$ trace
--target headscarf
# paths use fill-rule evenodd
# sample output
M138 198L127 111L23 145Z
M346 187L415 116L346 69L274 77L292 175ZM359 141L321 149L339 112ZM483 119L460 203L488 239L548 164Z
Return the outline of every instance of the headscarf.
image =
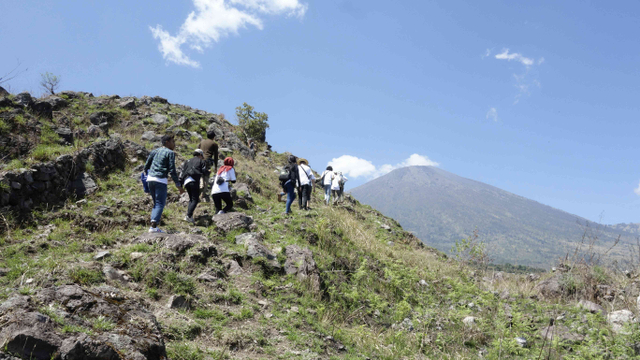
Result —
M224 161L224 166L220 167L217 173L219 175L224 172L227 171L231 170L234 166L234 162L233 158L230 157L226 157Z

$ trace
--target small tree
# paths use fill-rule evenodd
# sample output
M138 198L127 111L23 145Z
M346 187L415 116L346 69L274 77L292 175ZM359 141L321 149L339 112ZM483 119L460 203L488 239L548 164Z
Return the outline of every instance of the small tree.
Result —
M52 95L54 95L56 90L59 86L60 81L60 77L55 75L48 72L41 74L41 80L40 85L48 92Z
M236 114L239 126L241 127L245 136L260 142L266 142L266 131L269 127L268 122L268 114L254 111L254 107L249 105L245 102L243 105L236 108Z

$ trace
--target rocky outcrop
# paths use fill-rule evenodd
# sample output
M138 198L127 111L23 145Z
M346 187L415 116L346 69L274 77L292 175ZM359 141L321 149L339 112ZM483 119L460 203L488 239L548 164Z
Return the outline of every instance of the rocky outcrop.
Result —
M535 286L535 290L536 290L543 296L547 298L553 298L561 296L563 293L563 288L559 276L555 276L541 281Z
M244 244L246 251L247 258L256 259L261 258L265 259L265 265L271 270L279 271L281 268L276 256L271 250L262 243L263 235L260 233L247 233L236 236L236 244Z
M250 225L253 223L253 218L242 213L233 212L231 213L213 215L212 220L216 226L226 232L239 229L244 229L249 230Z
M103 141L98 142L74 155L63 155L52 161L35 165L30 168L4 172L0 172L0 183L4 184L0 189L0 206L9 208L16 211L28 211L39 204L46 203L50 205L55 205L62 202L72 194L81 197L94 191L97 187L94 181L86 172L86 164L91 163L94 169L93 173L98 176L104 176L117 169L124 169L127 157L123 143L116 139Z
M612 329L615 333L625 333L624 328L626 325L636 321L634 315L631 311L627 310L619 310L610 313L607 317L607 320L610 325Z
M306 248L302 248L296 245L290 245L285 248L285 253L287 257L284 267L286 274L294 275L301 281L309 280L312 288L316 292L320 290L320 280L319 271L313 258L312 252Z
M0 346L8 353L24 359L66 359L70 360L91 359L166 359L166 352L161 331L155 317L139 302L129 298L116 288L108 286L102 286L89 290L77 285L64 285L62 286L45 288L29 296L16 295L0 305L0 323L5 324L0 331Z

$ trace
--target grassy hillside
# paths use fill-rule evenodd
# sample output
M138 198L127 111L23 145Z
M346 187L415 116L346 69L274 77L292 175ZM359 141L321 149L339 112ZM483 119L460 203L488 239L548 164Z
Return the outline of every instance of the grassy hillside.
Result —
M626 308L636 311L635 298L638 296L635 273L628 278L596 266L563 267L563 272L530 277L484 270L450 258L424 244L402 229L397 222L349 198L341 206L322 206L322 191L313 192L312 211L294 211L292 216L283 216L284 204L276 201L279 190L276 168L284 164L287 154L267 153L254 159L233 152L239 182L251 189L249 194L239 194L246 199L247 209L234 209L253 218L252 231L275 257L271 259L253 255L236 237L249 229L225 231L210 220L213 210L211 204L200 203L195 215L201 226L191 226L182 220L186 209L171 184L168 207L164 211L162 229L186 238L189 234L203 236L203 244L178 248L144 241L151 199L143 193L137 178L142 160L131 157L124 169L105 174L90 166L85 171L95 178L98 190L82 200L71 198L57 206L41 205L22 214L2 209L2 234L0 239L0 303L17 295L32 295L64 284L78 284L90 291L107 283L151 311L159 322L170 359L466 359L532 358L564 359L637 358L638 324L627 325L629 331L614 332L605 315L576 307L578 300L591 300L602 305L607 312ZM11 104L0 109L0 117L15 136L22 126L41 130L33 134L23 134L32 141L28 150L3 159L4 192L11 191L4 177L9 170L28 168L59 155L73 153L105 138L102 136L78 139L71 145L62 145L51 131L62 117L69 119L72 130L89 130L91 115L97 111L114 112L109 128L110 136L143 144L149 150L158 144L140 139L145 131L181 133L176 150L180 164L199 142L190 130L199 133L216 121L223 133L221 144L234 142L234 127L219 116L179 105L138 99L136 110L121 109L121 100L113 97L91 98L84 94L68 98L68 104L50 118ZM86 334L90 339L134 324L113 323L103 319L72 327L73 316L59 317L49 304L35 304L59 334ZM286 274L288 246L311 250L319 282ZM172 296L182 295L190 306L172 308L167 305ZM168 123L158 124L151 120L153 113L168 115ZM557 292L538 285L541 280L557 281ZM608 285L614 294L605 296L598 286ZM0 331L3 314L12 310L0 307ZM7 348L0 348L0 359Z
M621 234L621 241L628 243L636 237L620 228L595 226L582 218L473 180L463 178L434 167L420 166L399 169L352 190L352 194L361 201L396 219L406 228L412 231L425 242L447 253L458 240L470 237L476 231L486 244L491 255L497 263L508 263L546 268L550 268L558 260L573 252L581 241L597 236L599 240L595 246L604 253ZM625 258L629 249L625 245L613 248L611 255L619 259Z

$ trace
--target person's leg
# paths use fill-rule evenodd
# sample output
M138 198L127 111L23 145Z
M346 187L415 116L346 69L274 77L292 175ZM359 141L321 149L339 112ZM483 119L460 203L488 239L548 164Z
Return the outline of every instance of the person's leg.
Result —
M202 197L204 201L209 201L210 197L209 192L210 194L209 182L210 178L211 177L207 175L203 175L202 178L203 184L202 193Z
M295 190L292 184L290 183L291 184L287 184L285 188L286 188L287 196L286 209L285 211L287 214L291 212L291 205L295 199L296 198L295 191Z
M325 196L324 197L326 205L328 205L330 200L330 185L323 185L324 193Z
M297 192L299 207L299 209L303 210L303 186L297 188Z
M223 210L225 213L231 211L233 207L233 201L229 191L221 194L222 195L221 199L224 200L224 201L226 205L224 209Z
M222 211L222 201L221 194L219 193L217 194L212 194L212 196L211 196L214 203L216 213L218 213L221 209Z
M155 186L156 182L154 181L150 181L152 182L148 182L148 185L150 193L152 200L153 208L152 207L151 222L151 227L153 228L157 227L157 223L154 222L153 217L153 210L154 208L155 210L156 196L156 190Z
M199 196L200 198L199 189L199 183L193 182L189 183L185 187L188 193L190 199L187 212L187 217L192 218L195 210L199 202Z
M155 190L155 199L154 206L151 217L151 221L156 224L156 226L160 224L160 220L163 212L163 210L166 204L167 192L167 185L165 184L155 182L154 186Z
M306 210L307 208L308 210L308 201L310 197L310 193L311 185L304 185L302 188L302 208Z
M338 190L330 190L332 191L333 203L334 204L336 204L338 199Z

